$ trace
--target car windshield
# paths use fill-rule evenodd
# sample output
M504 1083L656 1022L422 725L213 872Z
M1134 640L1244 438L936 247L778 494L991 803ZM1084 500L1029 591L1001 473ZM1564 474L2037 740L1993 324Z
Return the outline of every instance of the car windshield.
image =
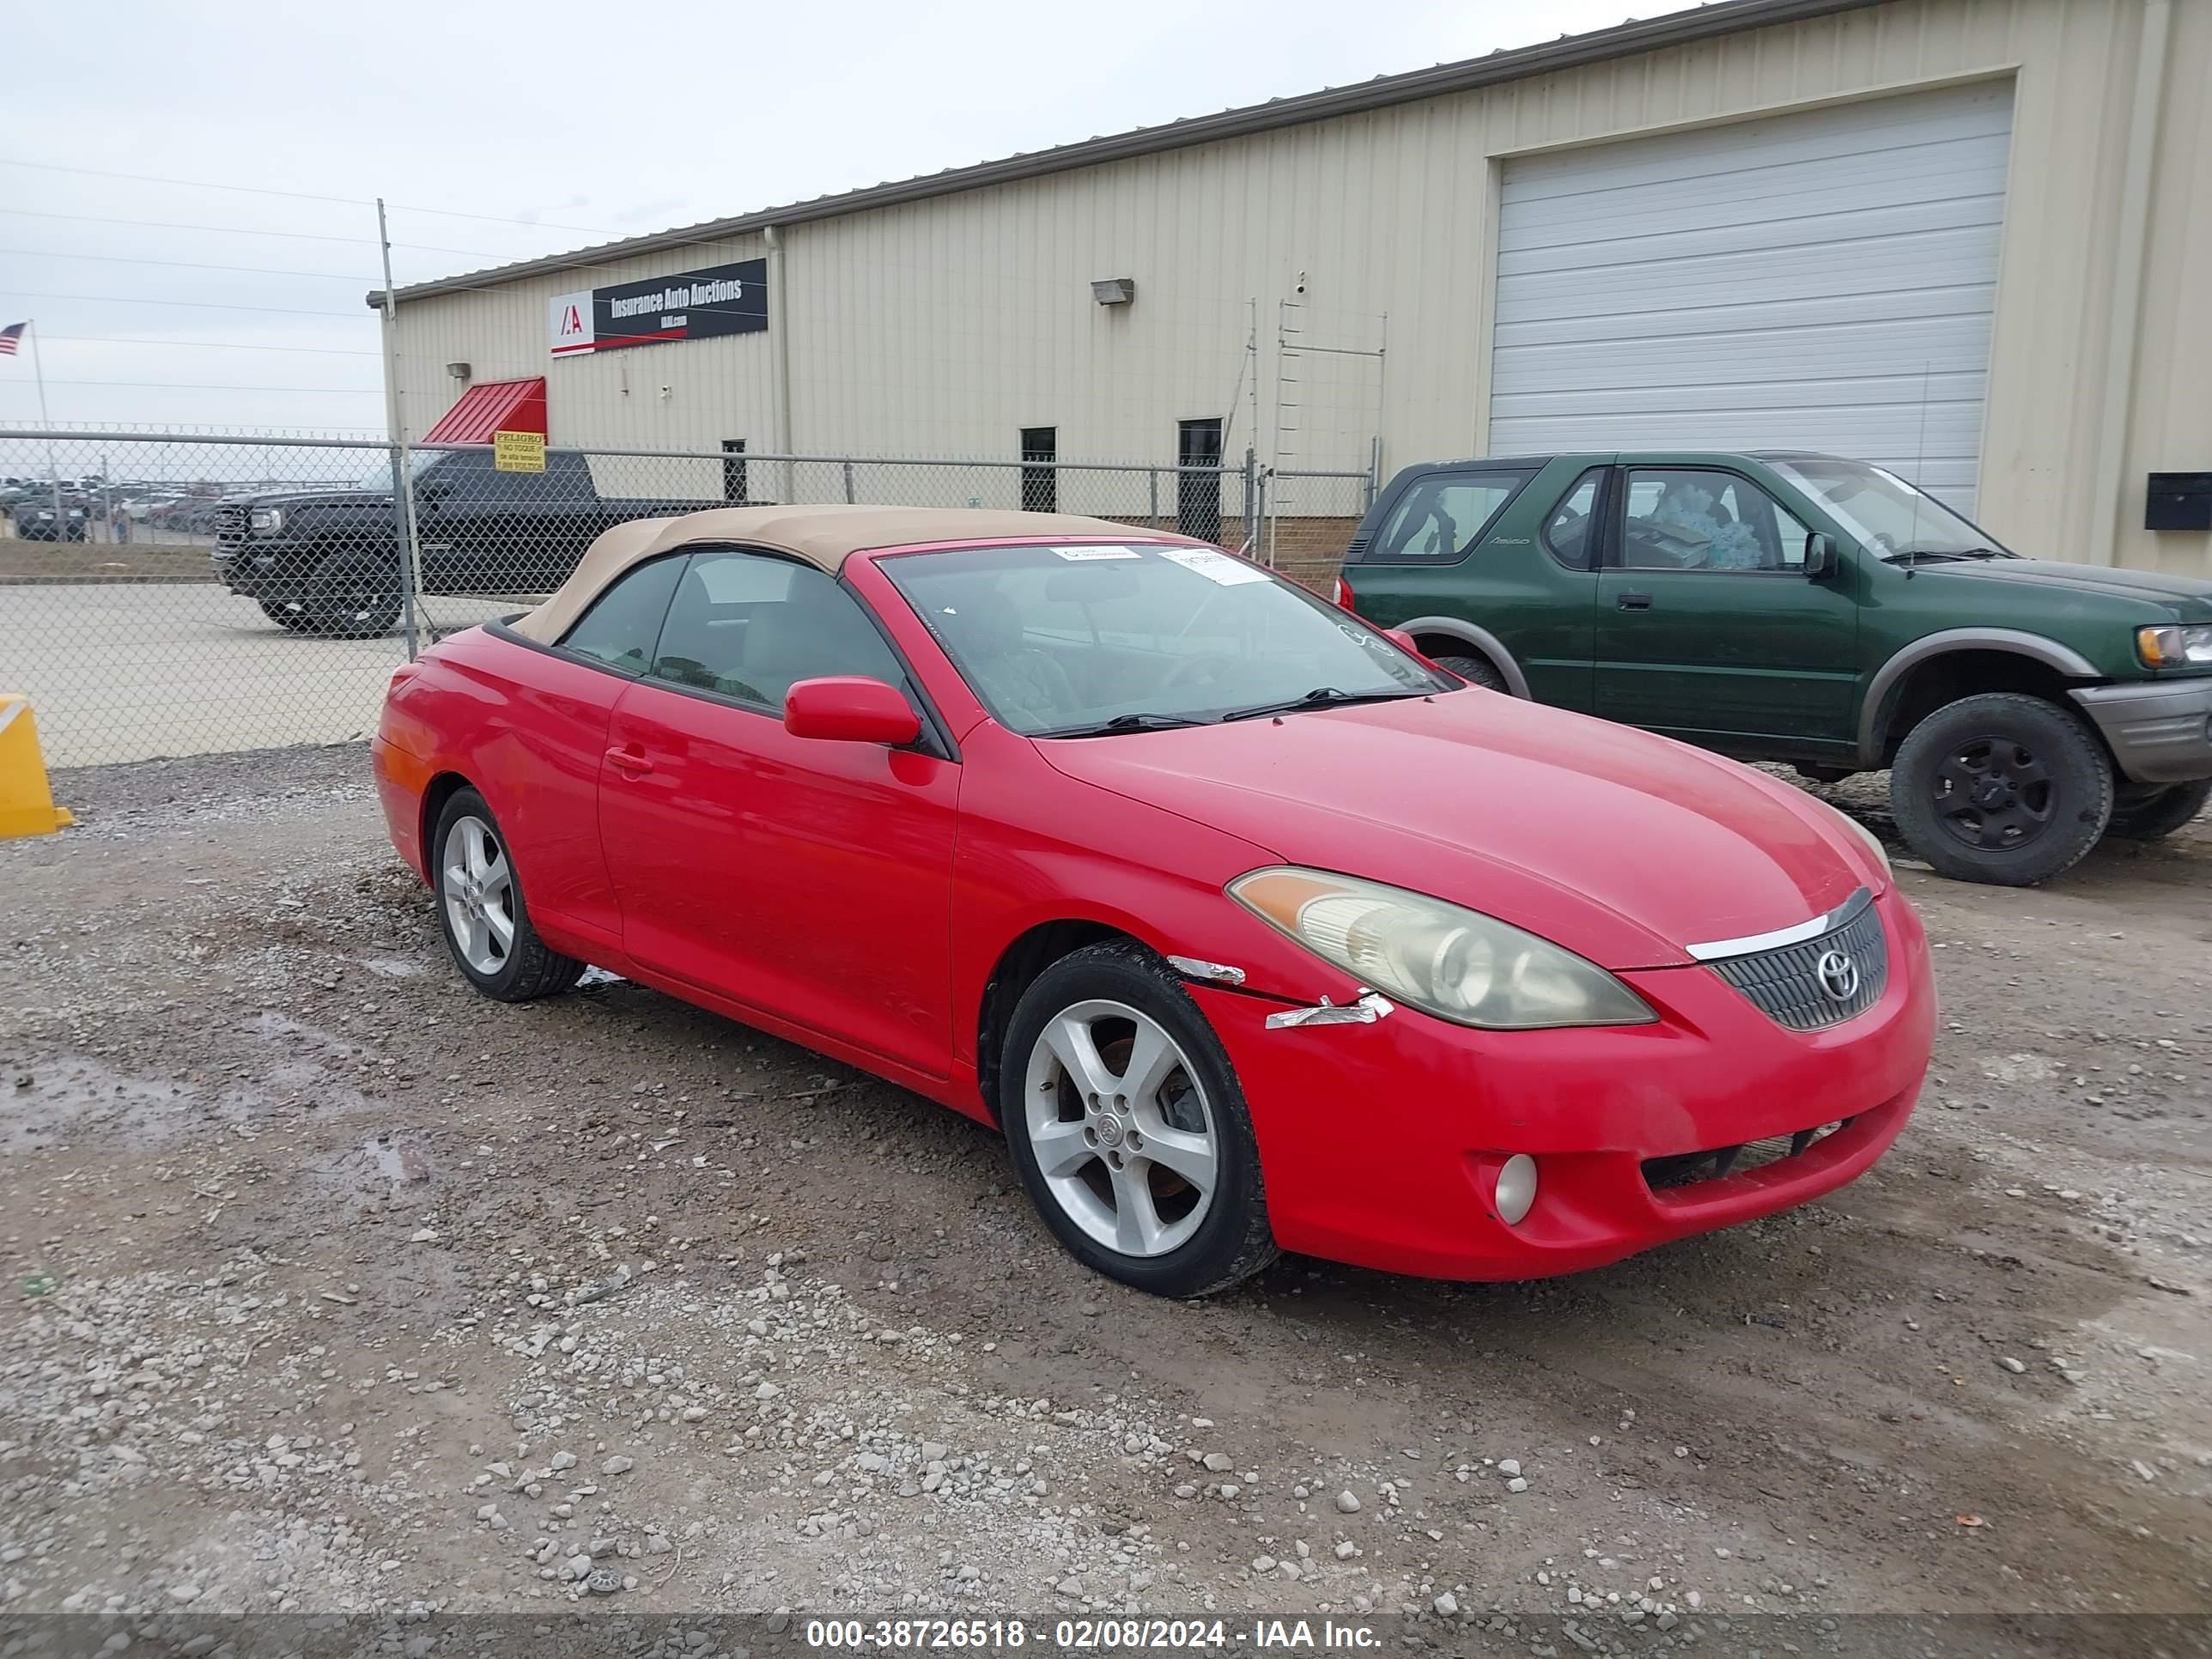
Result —
M393 489L393 476L388 457L381 459L362 477L356 487L362 491L374 493L391 493ZM410 477L419 477L424 470L446 452L432 450L416 450L408 459Z
M1916 555L1941 558L2013 556L1988 534L1931 496L1887 470L1863 463L1822 457L1771 461L1773 470L1798 486L1821 506L1865 547L1884 557Z
M1208 548L1133 541L1125 545L1001 546L893 556L880 565L994 715L1009 728L1032 736L1092 736L1300 708L1430 695L1458 688L1359 621L1255 565Z

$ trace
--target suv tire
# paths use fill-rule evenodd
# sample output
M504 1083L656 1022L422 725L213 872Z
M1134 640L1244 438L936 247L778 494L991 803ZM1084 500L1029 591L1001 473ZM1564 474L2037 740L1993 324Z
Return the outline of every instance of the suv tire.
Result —
M1469 683L1501 694L1510 695L1510 689L1501 673L1487 658L1461 655L1441 655L1431 659L1436 664Z
M2136 792L2116 804L2107 833L2112 836L2145 842L2160 840L2186 825L2202 813L2212 794L2212 778L2171 785L2146 793Z
M1910 731L1897 752L1889 784L1893 817L1911 848L1939 872L1956 879L2003 885L2031 885L2051 878L2075 864L2102 836L2113 812L2114 780L2112 762L2094 732L2072 711L2039 697L2017 693L1988 693L1962 698L1934 710Z
M1024 992L1009 1022L999 1073L998 1110L1018 1176L1046 1224L1069 1252L1094 1270L1137 1289L1170 1297L1202 1297L1230 1287L1266 1267L1279 1254L1269 1224L1257 1142L1237 1079L1219 1040L1178 977L1158 955L1131 940L1086 945L1048 967ZM1103 1069L1094 1094L1058 1056L1072 1048ZM1144 1085L1136 1078L1139 1039L1164 1057ZM1154 1158L1152 1144L1181 1143L1174 1158ZM1073 1044L1054 1031L1080 1030ZM1195 1150L1204 1165L1182 1163Z
M404 602L398 578L388 558L374 553L339 553L325 561L315 571L299 604L307 630L341 639L375 638L389 633L400 618Z

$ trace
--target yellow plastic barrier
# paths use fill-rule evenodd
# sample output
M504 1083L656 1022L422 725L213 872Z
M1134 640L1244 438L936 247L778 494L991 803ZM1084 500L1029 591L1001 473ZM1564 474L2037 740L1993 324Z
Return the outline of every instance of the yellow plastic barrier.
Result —
M28 699L21 694L0 694L0 840L47 834L75 822L70 811L54 806Z

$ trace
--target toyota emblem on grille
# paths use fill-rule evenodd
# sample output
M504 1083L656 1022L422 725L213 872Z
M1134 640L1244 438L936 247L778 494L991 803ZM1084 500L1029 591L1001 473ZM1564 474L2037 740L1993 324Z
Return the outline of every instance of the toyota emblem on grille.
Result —
M1855 960L1849 955L1838 951L1829 951L1818 958L1815 971L1823 992L1833 1001L1842 1003L1850 1000L1858 992L1861 981L1860 970Z

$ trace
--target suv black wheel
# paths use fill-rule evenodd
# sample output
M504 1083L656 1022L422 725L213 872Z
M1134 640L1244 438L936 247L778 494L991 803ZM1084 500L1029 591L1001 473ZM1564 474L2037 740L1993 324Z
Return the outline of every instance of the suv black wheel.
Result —
M2212 778L2143 790L2129 791L2117 801L2107 832L2112 836L2146 842L2160 839L2179 830L2203 812L2212 796Z
M267 618L290 631L305 634L317 632L316 619L295 601L278 601L262 599L255 602Z
M1176 975L1157 955L1129 940L1085 946L1048 967L1022 994L1009 1025L1000 1065L999 1110L1018 1176L1045 1222L1064 1247L1093 1269L1144 1291L1182 1298L1228 1288L1267 1265L1278 1253L1268 1222L1258 1150L1238 1081L1220 1042Z
M1939 872L1960 880L2025 886L2049 879L2073 866L2100 839L2113 813L2114 784L2112 763L2094 733L2071 711L2034 696L1991 692L1963 698L1934 710L1910 732L1898 750L1890 781L1893 813L1909 845Z
M1510 694L1510 689L1501 673L1487 658L1461 655L1443 655L1431 659L1437 665L1466 681L1494 691Z
M307 619L307 629L336 638L355 639L376 637L389 632L400 617L404 601L399 580L390 555L370 552L340 552L325 560L315 571L298 605Z

